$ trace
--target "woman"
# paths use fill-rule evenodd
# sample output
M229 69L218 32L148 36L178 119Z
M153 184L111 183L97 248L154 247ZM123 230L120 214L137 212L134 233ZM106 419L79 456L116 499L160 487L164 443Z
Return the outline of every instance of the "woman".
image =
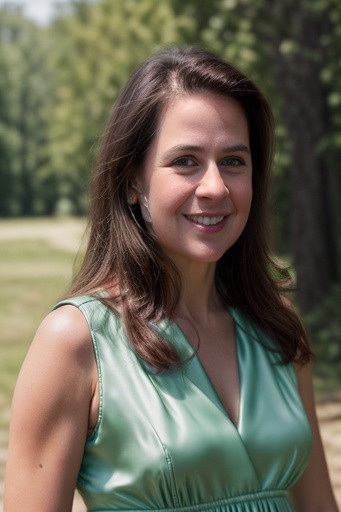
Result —
M131 77L117 101L109 121L93 182L89 240L83 265L68 297L41 324L21 370L13 402L4 512L27 511L53 512L70 511L76 483L90 511L129 510L245 512L336 512L337 508L331 488L316 419L309 363L312 354L301 323L283 293L288 288L287 273L272 259L267 243L266 205L273 139L273 120L268 104L256 86L236 69L200 49L168 50L148 59Z

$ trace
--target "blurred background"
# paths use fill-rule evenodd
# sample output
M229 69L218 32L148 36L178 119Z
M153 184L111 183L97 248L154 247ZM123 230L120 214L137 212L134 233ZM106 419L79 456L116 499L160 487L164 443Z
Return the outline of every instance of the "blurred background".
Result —
M310 334L316 355L315 382L322 428L328 428L331 451L339 457L331 462L333 474L341 471L341 116L341 0L333 0L122 0L0 1L0 415L0 482L3 474L11 396L17 374L34 332L41 319L64 292L72 274L74 259L82 241L88 204L86 191L100 136L116 95L134 68L149 55L165 45L199 45L217 53L249 75L263 90L272 104L277 124L277 141L272 189L273 239L276 254L291 265L297 288L294 299Z

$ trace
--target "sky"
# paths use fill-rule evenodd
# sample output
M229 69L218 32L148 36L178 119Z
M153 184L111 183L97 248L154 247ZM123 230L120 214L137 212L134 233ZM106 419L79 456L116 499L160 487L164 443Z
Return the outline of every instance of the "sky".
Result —
M62 3L67 0L0 0L0 5L4 5L5 3L10 4L22 5L24 9L25 14L32 19L38 23L44 25L48 23L53 13L53 5L57 3Z

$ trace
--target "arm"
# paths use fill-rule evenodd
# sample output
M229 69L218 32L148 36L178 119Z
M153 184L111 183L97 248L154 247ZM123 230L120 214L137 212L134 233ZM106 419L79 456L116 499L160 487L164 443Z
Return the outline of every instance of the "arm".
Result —
M338 512L338 508L332 490L320 434L316 412L311 372L311 364L306 366L297 368L296 371L298 379L300 395L311 427L313 441L312 454L307 468L300 479L291 490L290 495L296 512Z
M12 406L8 458L5 481L4 512L37 512L71 512L75 486L88 429L91 406L97 384L97 369L89 330L85 319L80 311L72 306L64 306L48 315L39 328L27 355L18 378Z

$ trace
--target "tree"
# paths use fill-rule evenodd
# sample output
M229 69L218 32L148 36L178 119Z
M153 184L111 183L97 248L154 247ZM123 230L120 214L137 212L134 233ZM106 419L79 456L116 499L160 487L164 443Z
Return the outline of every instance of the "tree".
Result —
M292 243L298 290L298 299L302 312L309 312L316 308L329 293L332 285L339 279L339 260L338 253L339 223L340 177L338 161L340 154L340 144L335 144L334 135L338 121L328 103L341 89L335 89L336 82L340 83L340 79L332 65L338 60L329 54L341 45L340 31L336 29L341 20L341 11L336 9L336 4L333 0L318 3L272 0L266 0L260 5L259 17L269 22L260 26L253 22L253 30L259 40L268 41L265 50L272 64L281 98L283 120L292 146L292 156L290 166L290 184ZM335 80L323 80L323 76L332 73Z
M57 7L54 20L49 28L41 28L25 18L20 7L7 3L1 10L0 31L0 110L0 175L4 191L0 214L11 215L53 214L67 203L69 212L81 214L87 210L86 195L86 185L95 154L97 144L112 103L121 87L133 69L148 55L160 46L177 41L180 36L180 29L191 22L187 18L175 17L168 0L161 2L154 0L118 0L114 2L110 0L72 0Z
M6 6L1 9L0 26L0 106L1 121L0 126L0 173L2 181L2 187L3 200L1 204L1 215L29 215L46 212L46 205L44 199L44 180L41 175L41 171L48 161L46 138L48 118L46 109L51 97L50 90L50 74L48 69L45 51L46 45L45 33L22 15L21 8Z

